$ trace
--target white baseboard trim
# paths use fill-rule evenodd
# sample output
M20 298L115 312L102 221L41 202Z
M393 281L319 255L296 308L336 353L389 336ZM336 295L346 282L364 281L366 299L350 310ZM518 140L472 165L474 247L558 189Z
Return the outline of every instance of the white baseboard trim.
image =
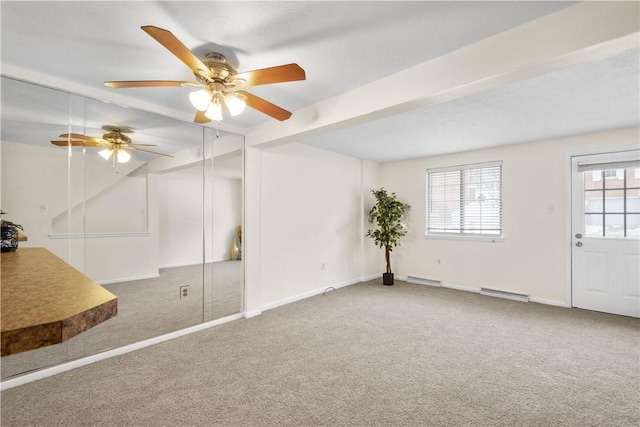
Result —
M143 280L147 279L158 278L159 274L155 273L157 274L153 274L137 276L128 277L116 279L112 279L100 281L95 282L101 285L106 285L116 283L126 282L130 281Z
M160 269L172 268L183 267L198 265L202 265L202 261L192 262L194 261L188 261L190 262L186 262L166 264L159 266ZM231 258L227 257L225 257L221 258L209 259L205 261L206 264L218 262L231 261Z
M262 311L266 311L275 308L305 299L314 296L322 294L329 288L337 289L359 283L363 282L362 278L356 278L358 279L353 279L343 282L335 284L329 285L286 298L272 302L273 303L266 304L261 307Z
M571 308L570 305L563 301L546 299L534 297L529 297L529 302L537 303L554 306L562 307L567 308ZM465 291L477 293L481 293L481 288L477 287L473 287L460 285L449 283L443 283L442 287Z
M382 273L378 273L380 274L376 274L362 277L360 280L362 282L378 279L378 278L382 280ZM399 279L397 280L402 280L400 279Z
M203 263L200 261L198 262L187 262L173 263L161 265L160 264L159 269L175 268L180 267L184 267L196 265L200 265Z
M447 283L443 282L441 287L454 289L459 290L476 293L480 293L481 289L480 287L473 287L455 284L451 283Z
M51 367L0 382L0 391L2 391L65 372L80 367L147 347L196 332L236 320L242 318L244 314L240 313L204 323L156 337L121 347Z
M570 308L572 306L564 301L547 299L534 297L529 297L529 302L561 307L566 308ZM481 293L481 288L479 287L468 286L451 283L442 282L442 287L451 289L477 293ZM381 277L381 274L366 277L361 280L366 281L374 279ZM401 281L407 281L408 276L397 276L396 274L395 279ZM412 284L414 283L408 282Z
M244 313L244 318L248 318L247 319L258 316L262 314L262 310L258 309L256 310L248 311Z
M571 306L565 302L564 301L554 300L545 299L533 297L530 297L530 302L538 303L548 305L556 306L566 308L571 308Z

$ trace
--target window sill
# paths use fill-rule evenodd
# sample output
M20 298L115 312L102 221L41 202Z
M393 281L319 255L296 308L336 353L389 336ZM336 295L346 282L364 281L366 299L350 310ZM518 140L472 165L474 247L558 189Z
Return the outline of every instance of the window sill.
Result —
M502 243L504 239L504 236L478 235L469 235L447 234L425 234L425 238L429 239L442 240L474 241L486 242L491 243Z

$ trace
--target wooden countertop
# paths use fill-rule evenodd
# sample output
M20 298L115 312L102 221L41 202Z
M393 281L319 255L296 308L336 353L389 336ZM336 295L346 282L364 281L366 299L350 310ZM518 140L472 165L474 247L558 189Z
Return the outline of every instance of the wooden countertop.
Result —
M19 248L14 252L1 253L1 335L2 347L1 352L3 356L63 342L116 315L117 311L117 297L68 264L45 248Z

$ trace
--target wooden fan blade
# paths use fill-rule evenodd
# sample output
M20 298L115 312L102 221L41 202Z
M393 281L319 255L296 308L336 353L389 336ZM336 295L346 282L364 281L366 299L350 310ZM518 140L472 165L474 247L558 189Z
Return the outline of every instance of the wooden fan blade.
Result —
M194 54L177 38L169 31L153 26L142 26L141 29L147 33L172 53L193 71L210 77L211 73L208 67Z
M204 112L197 110L194 120L194 123L206 123L211 122L211 118L210 120L208 117L206 117Z
M59 141L51 141L52 144L58 146L81 146L94 147L103 146L99 144L94 142L80 141L74 141L63 140Z
M131 143L127 144L127 147L132 146L130 147L137 146L158 146L155 144L144 144L134 143Z
M156 80L150 80L148 81L108 81L104 83L106 87L117 88L124 88L147 87L175 87L190 86L195 85L200 86L200 85L185 81L178 81Z
M242 79L246 81L245 86L254 86L266 84L294 81L305 80L306 76L304 69L303 69L295 63L240 73L233 75L232 80L238 79Z
M162 153L144 149L142 149L130 146L127 146L128 149L145 152L164 156L173 158L174 156Z
M63 134L59 135L59 137L64 138L71 138L80 139L86 141L98 143L103 143L107 142L98 138L87 136L80 134L74 133L71 133L67 134Z
M292 113L277 106L261 98L249 93L245 91L236 91L235 93L240 94L245 97L246 102L248 106L255 109L276 119L282 121L289 119L291 117Z

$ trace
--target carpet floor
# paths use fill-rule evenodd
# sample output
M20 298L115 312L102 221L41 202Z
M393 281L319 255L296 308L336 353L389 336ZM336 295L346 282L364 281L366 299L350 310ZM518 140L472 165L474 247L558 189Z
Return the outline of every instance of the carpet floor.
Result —
M264 312L255 318L238 320L2 392L2 426L489 426L638 426L640 422L640 321L627 317L506 300L467 292L398 282L389 288L376 280L342 288Z

